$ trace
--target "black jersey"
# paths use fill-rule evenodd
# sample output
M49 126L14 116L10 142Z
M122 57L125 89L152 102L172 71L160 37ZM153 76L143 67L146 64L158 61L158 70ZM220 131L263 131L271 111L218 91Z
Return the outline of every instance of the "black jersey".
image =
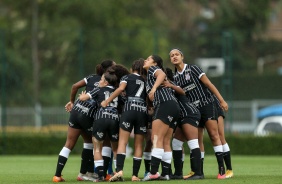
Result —
M137 74L128 74L130 75L123 76L121 79L120 83L125 83L127 84L125 89L126 101L125 105L124 106L123 111L135 110L136 111L142 112L146 112L147 108L146 107L146 98L145 81L142 76L141 76Z
M155 94L154 95L153 106L155 107L156 105L161 103L164 102L172 100L176 101L176 99L173 92L171 88L167 88L162 86L159 86L156 90ZM161 70L159 67L155 66L151 66L148 71L147 75L146 88L147 94L149 94L151 90L155 83L156 79L156 78L154 75L157 70Z
M186 95L193 104L198 108L210 103L214 102L212 94L208 88L201 82L200 78L205 74L202 70L202 69L195 65L185 64L183 70L184 71L179 72L177 71L174 75L174 82L179 86L185 91Z
M94 118L96 109L96 102L92 99L90 99L86 101L81 101L78 99L77 99L74 104L73 109L74 110L78 112L80 112L89 116L93 118ZM101 76L94 74L90 74L92 75L89 75L83 79L85 81L86 85L85 89L87 93L88 92L98 87Z
M117 110L118 102L118 97L117 97L105 108L104 108L100 106L101 102L109 98L110 95L114 92L115 88L112 86L105 86L107 87L96 88L93 90L87 93L89 95L97 102L98 106L97 112L95 118L96 119L106 118L115 120L119 120L119 115Z

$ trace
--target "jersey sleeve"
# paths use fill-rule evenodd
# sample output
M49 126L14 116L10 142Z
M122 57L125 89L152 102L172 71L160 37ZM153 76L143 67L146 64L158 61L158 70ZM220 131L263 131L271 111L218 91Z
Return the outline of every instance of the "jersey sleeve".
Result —
M202 69L198 66L196 65L192 65L191 67L191 71L194 75L198 77L199 80L204 74L205 74Z

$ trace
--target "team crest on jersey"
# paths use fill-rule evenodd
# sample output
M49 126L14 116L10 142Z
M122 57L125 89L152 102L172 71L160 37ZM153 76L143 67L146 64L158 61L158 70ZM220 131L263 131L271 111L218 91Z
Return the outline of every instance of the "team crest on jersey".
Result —
M189 73L186 73L185 78L186 80L190 80L190 76Z
M96 133L100 139L101 138L102 138L104 134L102 133L104 132L98 132Z

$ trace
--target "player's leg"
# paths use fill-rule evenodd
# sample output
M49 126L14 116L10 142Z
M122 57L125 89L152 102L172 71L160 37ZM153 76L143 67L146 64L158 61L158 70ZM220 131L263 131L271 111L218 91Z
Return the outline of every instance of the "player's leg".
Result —
M222 143L223 147L223 156L226 167L226 178L230 178L234 176L232 168L231 157L230 148L227 142L226 141L224 131L224 120L223 116L219 116L218 119L218 127L220 139Z

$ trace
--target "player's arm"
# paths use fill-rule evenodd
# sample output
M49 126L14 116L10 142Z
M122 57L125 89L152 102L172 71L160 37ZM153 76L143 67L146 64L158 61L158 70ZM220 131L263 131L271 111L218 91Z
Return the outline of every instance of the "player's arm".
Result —
M76 83L72 85L70 96L70 100L65 106L65 110L68 112L70 112L73 106L75 99L78 89L79 89L83 87L87 85L86 84L85 80L81 80Z
M202 75L201 79L200 77L201 82L203 82L208 89L217 97L220 103L221 107L224 111L228 111L228 105L223 98L220 93L217 89L208 78L206 75Z
M122 93L125 89L127 85L127 83L125 82L121 82L118 88L110 95L108 99L105 99L105 100L101 102L101 106L104 107L109 106L107 105L111 102Z
M185 95L185 91L180 87L175 85L169 81L167 80L166 79L163 83L164 86L172 89L178 94L183 95Z
M166 76L166 75L163 71L159 69L160 70L156 70L154 74L154 75L156 78L156 80L149 94L150 101L151 99L153 102L154 97L154 94L156 90L163 82Z

